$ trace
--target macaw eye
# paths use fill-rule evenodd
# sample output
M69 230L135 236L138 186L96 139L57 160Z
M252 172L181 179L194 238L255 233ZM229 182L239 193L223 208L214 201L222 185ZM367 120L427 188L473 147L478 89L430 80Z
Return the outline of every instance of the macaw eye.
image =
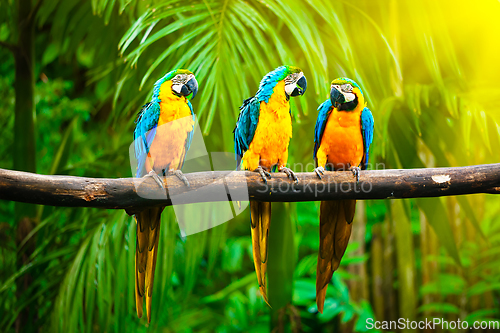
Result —
M287 84L290 84L296 82L299 74L297 73L291 73L293 74L289 74L285 79L285 83Z
M185 81L187 76L186 74L178 74L171 80L175 83L181 83Z
M350 84L345 84L341 86L341 89L346 92L352 92L353 88Z

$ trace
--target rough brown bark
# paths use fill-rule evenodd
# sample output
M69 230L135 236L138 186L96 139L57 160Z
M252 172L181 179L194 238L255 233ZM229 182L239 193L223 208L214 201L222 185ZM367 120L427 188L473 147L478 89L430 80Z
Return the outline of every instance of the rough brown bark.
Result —
M284 174L274 174L272 179L265 185L257 173L240 171L223 171L192 173L186 175L191 186L187 187L174 176L167 177L168 196L150 176L146 179L127 178L117 179L91 178L64 176L50 176L0 169L0 199L46 205L78 207L95 207L111 209L127 209L130 213L143 207L172 204L171 198L175 195L175 204L228 200L239 201L251 200L273 202L290 202L344 199L390 199L446 196L479 193L500 193L500 164L492 164L464 167L393 170L361 171L359 184L350 172L326 172L322 181L313 173L298 173L299 183L294 185ZM149 192L163 195L162 199L150 199L139 196L134 185L142 181L141 188ZM214 197L213 192L226 189L226 195Z

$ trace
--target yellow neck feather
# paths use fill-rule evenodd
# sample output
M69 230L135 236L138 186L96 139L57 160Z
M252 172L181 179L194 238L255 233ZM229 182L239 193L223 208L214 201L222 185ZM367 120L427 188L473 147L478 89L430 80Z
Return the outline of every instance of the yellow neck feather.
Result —
M269 103L261 102L261 112L270 112L274 113L280 117L288 115L290 108L285 91L285 83L283 79L277 83L268 102Z
M172 81L168 80L170 81L165 81L161 86L160 88L159 97L162 103L165 102L177 101L181 101L185 102L186 100L187 99L183 96L176 96L172 91Z

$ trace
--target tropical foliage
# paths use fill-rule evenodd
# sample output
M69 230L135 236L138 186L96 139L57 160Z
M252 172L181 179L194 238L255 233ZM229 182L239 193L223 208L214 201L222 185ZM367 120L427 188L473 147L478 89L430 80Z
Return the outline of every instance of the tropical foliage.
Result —
M331 79L347 75L362 86L376 120L371 169L458 166L498 162L500 140L500 88L496 20L500 13L500 4L492 0L480 0L474 7L464 1L348 1L305 0L144 1L6 0L0 6L0 141L0 167L12 169L15 161L36 159L36 173L100 177L131 177L128 153L136 113L148 98L155 80L174 67L187 67L196 74L201 90L193 103L209 151L232 151L232 133L241 101L255 92L261 76L283 63L300 66L310 82L307 93L293 102L294 131L290 151L292 170L312 171L312 140L317 107L327 96ZM93 209L37 207L30 211L10 202L0 202L0 331L27 331L81 332L162 330L168 332L215 331L219 332L280 330L287 331L366 331L366 318L381 320L439 318L473 321L500 319L500 199L489 194L457 197L408 200L367 201L359 204L349 249L328 290L324 314L318 314L315 305L315 272L318 244L318 204L313 202L276 205L271 229L270 298L280 305L269 309L260 297L253 268L247 212L220 226L191 236L181 238L173 210L163 216L151 327L136 317L133 290L135 223L125 212ZM34 101L37 113L27 112L34 122L35 152L17 143L27 130L16 118L16 95L32 91L14 82L20 70L14 66L26 28L18 23L22 17L34 21L33 36ZM32 6L26 14L18 4ZM479 18L471 28L471 18Z

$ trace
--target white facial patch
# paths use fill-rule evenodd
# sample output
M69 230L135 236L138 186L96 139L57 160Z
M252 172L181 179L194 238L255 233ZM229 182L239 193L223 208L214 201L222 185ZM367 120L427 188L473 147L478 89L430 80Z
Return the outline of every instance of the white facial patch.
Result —
M288 96L292 96L291 95L297 86L296 84L301 77L305 75L301 72L298 73L296 73L288 75L284 80L285 80L285 91Z
M342 92L342 94L343 94L345 98L345 102L350 102L354 100L356 96L355 95L354 93L346 93Z
M182 90L183 83L173 83L171 88L175 93L180 94L181 92L181 88Z
M182 86L187 83L190 79L194 77L194 75L192 74L186 75L188 74L177 74L176 76L172 78L172 89L175 93L180 94L181 94Z
M294 83L296 82L285 85L285 91L288 96L292 96L290 95L292 94L296 87L296 83Z

